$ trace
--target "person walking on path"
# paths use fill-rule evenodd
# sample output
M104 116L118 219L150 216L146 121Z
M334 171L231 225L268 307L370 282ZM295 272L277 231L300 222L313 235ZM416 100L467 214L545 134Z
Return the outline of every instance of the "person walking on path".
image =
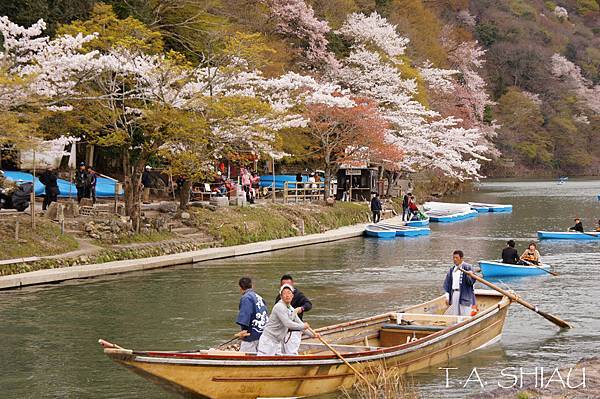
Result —
M150 174L151 167L148 165L146 165L144 171L142 174L141 180L143 187L143 203L145 204L149 204L150 202L150 190L152 187L152 181L151 172Z
M370 207L372 212L373 220L374 223L378 223L380 220L381 213L382 209L382 205L378 193L374 193L374 195L372 199L371 200Z
M79 204L82 198L89 198L89 178L88 173L86 169L85 163L81 162L78 169L75 174L74 180L77 193L77 200Z
M239 312L235 323L240 326L241 331L235 335L240 338L240 352L253 353L257 353L258 343L268 319L268 313L266 305L262 297L253 290L252 280L248 277L241 277L238 283L240 288L241 296L239 304Z
M89 195L91 198L94 205L96 202L96 195L97 177L97 173L91 168L93 167L88 166L87 171L88 169L88 177L89 183L88 181L89 189Z
M45 185L45 196L43 201L42 210L46 210L49 205L53 202L57 202L57 198L60 193L58 185L56 172L51 168L49 168L41 175L39 179L41 183Z
M304 313L310 311L312 308L312 302L294 285L294 281L291 275L287 274L281 277L280 282L280 286L287 285L293 287L293 298L291 304L291 306L302 322ZM301 331L290 331L283 344L282 353L285 354L290 354L297 355L301 341L302 333ZM281 294L276 297L275 303L278 303L281 299Z
M476 301L473 287L476 280L458 269L459 267L466 271L472 271L472 266L464 262L464 252L456 249L453 253L453 265L447 273L443 286L446 296L446 303L449 307L444 314L453 315L467 316L471 315L472 307L476 305Z
M270 316L259 340L258 347L258 356L271 356L281 354L283 350L283 344L289 331L303 331L310 328L309 324L302 321L292 306L293 294L294 288L286 283L280 287L280 293L281 299L273 308Z
M402 221L408 220L409 215L409 211L410 197L413 195L409 192L404 195L402 205Z

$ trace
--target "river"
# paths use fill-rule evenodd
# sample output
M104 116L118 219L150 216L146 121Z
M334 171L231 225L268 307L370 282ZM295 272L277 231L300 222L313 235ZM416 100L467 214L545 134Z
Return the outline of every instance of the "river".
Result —
M305 318L315 327L362 317L424 301L440 294L442 282L454 249L463 249L469 262L497 258L506 241L511 238L516 239L519 252L536 237L536 229L563 230L571 225L575 216L582 217L587 228L591 228L600 217L600 181L572 180L562 186L552 182L506 180L482 183L478 190L450 200L510 203L515 207L512 214L482 214L478 218L446 225L432 224L432 236L408 239L382 240L362 238L174 268L0 292L0 394L2 398L169 398L173 396L112 362L103 354L96 340L103 338L130 348L187 350L211 347L227 339L237 329L234 324L239 298L237 279L243 275L253 276L257 289L272 305L280 275L292 273L299 287L313 300L314 308ZM413 377L418 389L428 398L459 398L482 389L478 382L464 383L476 366L481 380L488 383L486 389L495 386L503 368L516 366L530 372L535 367L549 368L569 365L583 357L598 353L600 348L600 314L597 307L600 278L600 241L541 241L542 258L560 273L560 277L542 276L502 281L527 300L573 323L575 329L561 332L546 320L516 304L512 304L501 342L452 362L448 382L444 370L432 368Z

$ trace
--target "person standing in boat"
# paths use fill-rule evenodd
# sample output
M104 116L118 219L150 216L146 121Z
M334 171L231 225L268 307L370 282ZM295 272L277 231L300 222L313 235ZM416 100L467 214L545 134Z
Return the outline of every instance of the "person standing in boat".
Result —
M575 225L569 228L569 231L572 231L584 233L584 230L583 225L580 218L575 218Z
M303 331L309 328L309 324L302 322L295 310L291 305L294 289L291 285L285 284L280 287L280 292L281 300L275 304L258 343L258 356L271 356L283 353L283 347L288 331Z
M467 316L471 315L471 308L476 305L476 302L473 285L477 281L457 268L459 267L466 271L472 271L472 266L464 262L464 252L456 249L453 253L453 265L447 273L443 286L446 296L446 303L449 307L444 314Z
M240 338L240 352L255 353L257 352L259 340L268 321L268 311L263 298L254 291L251 279L248 277L242 277L239 281L240 291L242 295L240 299L239 308L239 313L236 322L242 329L236 336Z
M507 243L507 247L505 247L502 251L502 262L508 264L520 264L520 258L518 254L518 252L515 248L515 241L511 239Z
M373 220L374 223L378 223L380 220L382 208L381 200L379 198L379 193L375 192L373 197L371 200L370 207L372 212Z
M539 252L537 248L537 244L535 242L531 242L528 247L521 256L521 261L526 262L533 264L538 265L541 263L541 257Z
M304 313L310 311L312 308L312 303L294 284L292 276L288 274L281 276L280 286L288 285L293 287L293 298L291 302L291 306L294 310L302 322ZM297 355L301 341L302 333L301 331L290 331L286 337L283 344L282 353L290 355ZM278 295L275 300L277 304L281 299L281 295Z

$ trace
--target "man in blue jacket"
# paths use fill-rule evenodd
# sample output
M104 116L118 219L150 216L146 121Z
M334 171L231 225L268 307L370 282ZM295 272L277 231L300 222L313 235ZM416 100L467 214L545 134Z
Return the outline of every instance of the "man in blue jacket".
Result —
M472 266L464 262L464 253L460 249L453 252L453 265L447 273L443 287L447 297L446 302L449 307L444 314L452 315L469 316L471 313L471 307L475 305L476 301L473 287L476 280L459 270L459 267L466 271L472 271Z
M239 313L236 322L242 329L237 335L240 339L240 352L253 353L257 352L258 343L268 319L268 310L263 298L254 291L251 279L248 277L242 277L239 281L240 292L242 294L239 305Z

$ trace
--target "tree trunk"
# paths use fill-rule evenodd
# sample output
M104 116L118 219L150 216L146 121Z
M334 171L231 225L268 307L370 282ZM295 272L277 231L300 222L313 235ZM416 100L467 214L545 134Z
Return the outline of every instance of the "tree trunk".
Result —
M126 150L123 159L125 199L125 205L126 215L130 217L134 231L139 232L140 228L141 206L142 187L141 182L142 171L144 163L140 159L131 167L130 162L129 154Z
M179 204L180 210L184 210L188 208L189 199L190 197L191 181L188 179L186 179L183 184L180 190L179 195Z

